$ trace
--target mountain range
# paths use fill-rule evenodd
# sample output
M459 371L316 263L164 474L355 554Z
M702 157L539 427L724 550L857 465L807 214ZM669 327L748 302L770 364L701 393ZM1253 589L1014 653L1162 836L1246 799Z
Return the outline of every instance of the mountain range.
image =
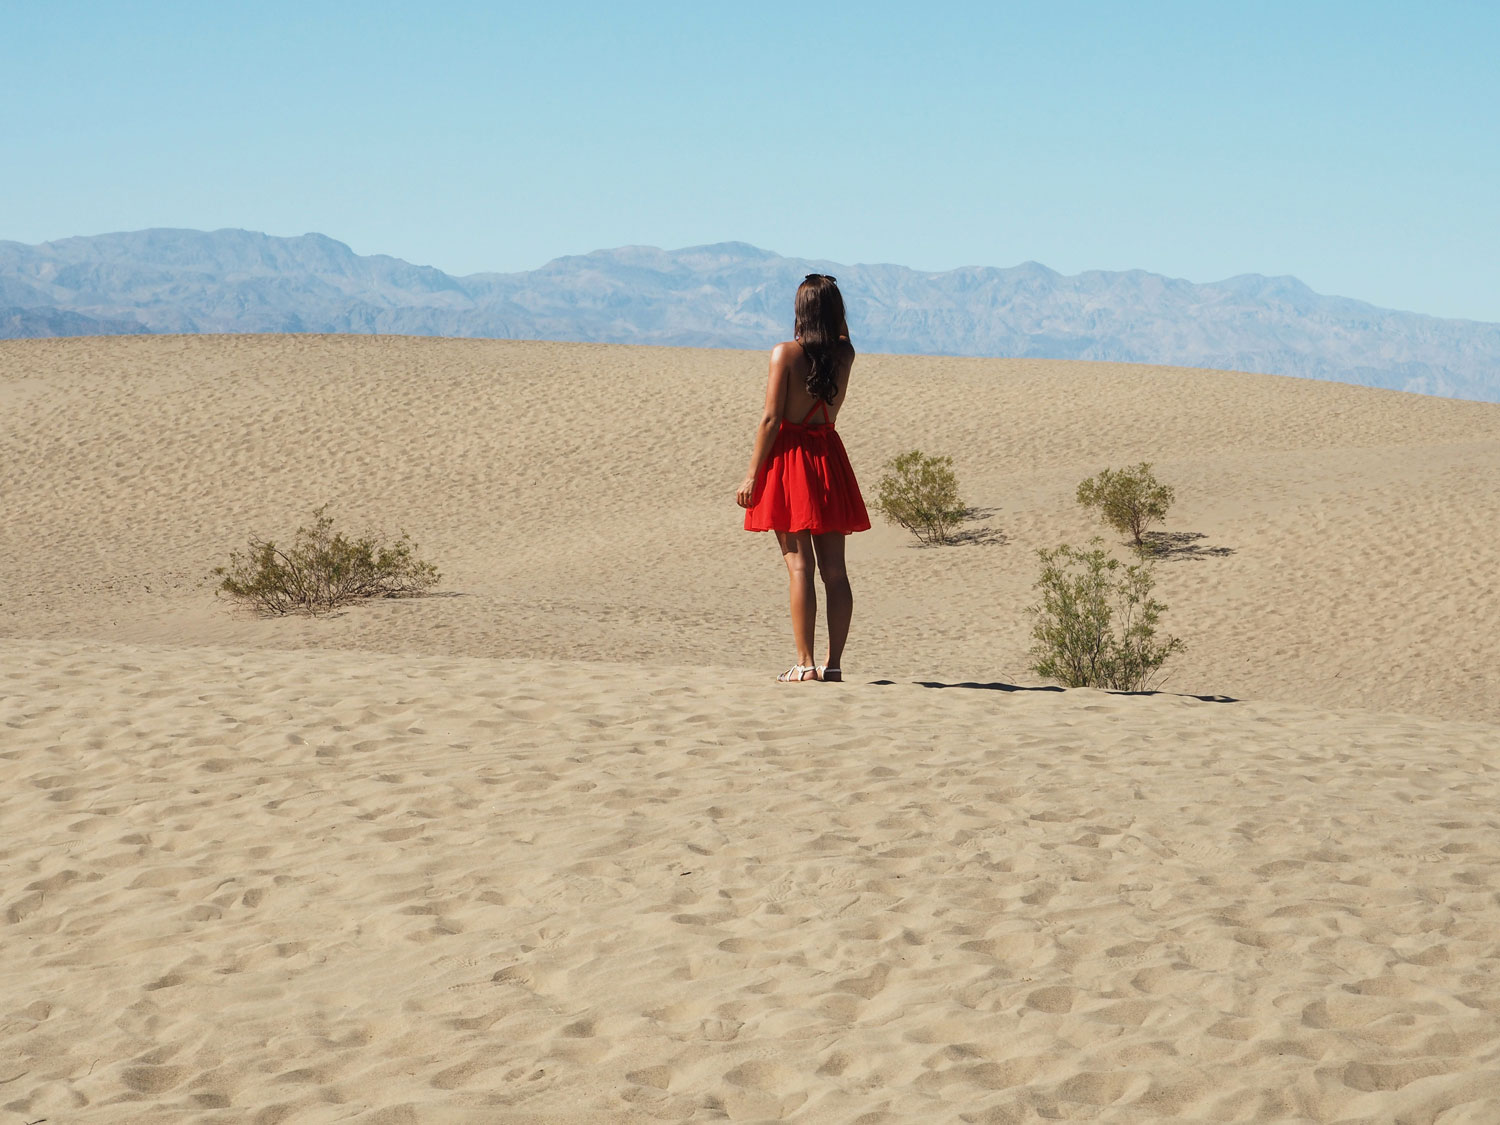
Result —
M1011 268L967 267L934 274L888 264L854 265L786 257L737 241L675 250L630 246L556 259L533 271L456 276L384 255L361 255L321 233L287 238L240 230L153 229L28 244L0 241L0 337L157 333L280 332L365 333L568 340L688 346L763 348L789 335L792 294L806 272L835 273L848 302L851 334L862 351L1107 360L1241 370L1339 381L1500 402L1500 324L1447 319L1379 308L1359 300L1316 293L1295 278L1246 275L1202 285L1138 270L1063 275L1031 261Z

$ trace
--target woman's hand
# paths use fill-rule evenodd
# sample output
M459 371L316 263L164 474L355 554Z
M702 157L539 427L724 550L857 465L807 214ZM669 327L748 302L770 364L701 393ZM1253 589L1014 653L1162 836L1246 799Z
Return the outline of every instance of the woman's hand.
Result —
M754 493L756 481L755 476L747 476L736 492L736 503L743 508L750 508L754 501Z

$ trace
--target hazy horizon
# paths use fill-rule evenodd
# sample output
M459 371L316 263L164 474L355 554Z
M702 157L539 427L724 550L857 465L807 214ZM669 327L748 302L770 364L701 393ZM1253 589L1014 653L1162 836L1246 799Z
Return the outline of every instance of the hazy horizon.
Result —
M563 257L538 270L457 276L391 256L359 256L346 244L321 233L284 238L238 229L157 228L34 245L0 242L0 337L192 332L344 332L471 338L541 339L759 349L785 337L792 293L806 271L836 272L849 300L849 325L866 350L889 353L1083 359L1247 371L1350 382L1430 394L1500 401L1500 325L1382 309L1364 300L1318 293L1294 277L1249 274L1202 285L1140 270L1062 274L1038 263L931 273L895 264L856 264L789 258L742 241L672 250L637 246Z

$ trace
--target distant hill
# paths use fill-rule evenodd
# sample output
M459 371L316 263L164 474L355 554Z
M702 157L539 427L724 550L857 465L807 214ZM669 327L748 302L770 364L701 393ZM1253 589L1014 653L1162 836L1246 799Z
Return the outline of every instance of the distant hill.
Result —
M836 274L849 302L851 331L861 350L901 353L1014 356L1141 362L1274 373L1500 402L1500 325L1386 310L1352 299L1317 294L1294 278L1247 275L1202 285L1136 270L1062 275L1036 263L925 273L894 265L850 265L785 257L739 242L672 250L628 247L560 258L530 272L455 276L383 255L362 256L323 234L281 238L253 232L155 229L28 245L0 241L0 336L132 332L289 332L390 333L760 348L789 335L792 290L809 270Z
M58 308L41 307L37 308L0 308L0 338L36 338L78 336L144 334L151 330L136 320L102 319Z

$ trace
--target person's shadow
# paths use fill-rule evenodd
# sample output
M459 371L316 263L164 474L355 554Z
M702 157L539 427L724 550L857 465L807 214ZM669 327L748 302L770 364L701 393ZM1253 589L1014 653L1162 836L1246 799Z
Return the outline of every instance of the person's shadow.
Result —
M936 689L957 688L1008 692L1049 692L1060 693L1069 689L1056 685L1020 685L1000 681L988 682L967 681L949 682L930 680L926 681L910 681L919 686ZM1102 688L1110 694L1125 696L1155 696L1159 695L1195 699L1203 702L1226 703L1238 703L1240 699L1223 695L1202 695L1156 690L1134 691L1120 691ZM889 679L869 681L870 686L890 686L901 682Z

